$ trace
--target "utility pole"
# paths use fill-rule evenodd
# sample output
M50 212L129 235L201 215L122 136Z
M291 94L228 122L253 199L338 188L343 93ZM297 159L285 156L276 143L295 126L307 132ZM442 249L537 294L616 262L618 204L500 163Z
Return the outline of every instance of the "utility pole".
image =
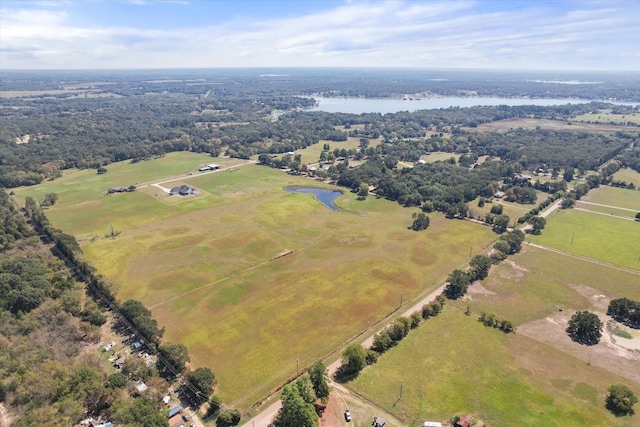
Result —
M401 292L400 297L400 306L402 306L403 300L403 295Z
M403 392L403 384L405 383L401 382L400 391L400 395L398 400L401 400Z
M299 372L299 360L301 359L297 358L296 359L296 376L298 376Z

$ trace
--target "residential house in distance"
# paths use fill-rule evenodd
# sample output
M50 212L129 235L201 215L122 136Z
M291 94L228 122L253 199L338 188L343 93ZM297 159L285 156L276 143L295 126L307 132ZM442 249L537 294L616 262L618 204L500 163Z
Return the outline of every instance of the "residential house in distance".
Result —
M182 196L197 194L197 192L195 188L190 187L186 185L182 185L180 186L174 187L170 190L169 195L174 195L178 194Z

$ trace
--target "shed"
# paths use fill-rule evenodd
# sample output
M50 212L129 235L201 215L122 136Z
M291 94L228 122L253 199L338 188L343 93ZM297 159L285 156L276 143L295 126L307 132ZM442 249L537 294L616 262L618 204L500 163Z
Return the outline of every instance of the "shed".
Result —
M498 198L499 199L503 198L505 196L505 192L499 191L495 193L494 192L494 197Z
M373 426L376 427L384 427L386 424L386 420L383 418L379 417L375 417L374 419Z
M183 196L187 195L196 194L197 192L195 189L186 185L182 185L180 186L174 187L170 190L169 194L172 195L178 194Z
M171 418L176 415L180 413L180 407L174 407L169 411L168 418Z
M124 357L120 357L114 362L114 366L118 369L121 369L124 365L126 363L126 359Z
M461 416L459 421L456 423L456 427L469 427L471 424L471 417L468 415L464 415L462 416Z
M140 393L141 393L145 392L148 388L148 386L142 381L138 381L135 386L136 390Z

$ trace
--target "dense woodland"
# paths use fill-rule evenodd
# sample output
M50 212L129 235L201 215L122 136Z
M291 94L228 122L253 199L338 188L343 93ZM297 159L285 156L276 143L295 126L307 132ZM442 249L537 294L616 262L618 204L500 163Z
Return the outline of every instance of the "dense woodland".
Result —
M88 417L107 419L117 424L146 427L168 425L166 408L160 400L177 374L184 375L182 397L202 402L210 396L216 383L215 375L208 367L191 371L186 364L190 360L186 346L161 341L163 332L149 310L136 300L118 302L109 283L82 259L82 252L73 237L51 227L41 208L28 198L24 210L39 236L26 223L20 211L15 208L5 191L0 191L0 210L3 220L0 224L1 247L0 252L0 403L7 403L16 427L44 425L68 426ZM101 356L99 344L108 328L120 333L123 343L134 336L145 344L141 351L155 356L148 361L129 351L119 353L125 357L124 365L117 370ZM148 388L142 393L135 387L141 380Z
M553 166L589 169L629 142L584 135L579 137L556 134L539 135L533 132L514 132L508 135L470 135L462 129L502 119L525 117L564 120L606 106L598 103L544 107L536 106L455 108L386 114L347 114L304 111L315 104L314 95L399 96L409 93L464 96L553 97L640 99L640 82L625 74L600 79L598 84L575 85L540 83L562 78L552 75L537 79L518 74L454 73L445 81L438 80L439 73L378 71L366 77L348 70L290 70L286 73L261 74L256 70L226 70L192 71L82 73L78 72L6 72L1 75L2 90L15 96L0 97L0 185L7 187L36 184L45 179L55 179L66 168L97 168L112 162L126 160L138 161L174 151L191 151L245 158L263 153L286 153L324 140L341 141L350 136L385 139L379 155L395 155L401 160L414 161L426 153L434 151L486 154L520 162L524 168L539 162ZM558 161L554 152L546 151L554 140L556 148L563 146L562 156L576 158L572 165L566 160ZM340 131L336 126L365 125L363 130ZM451 133L454 137L426 137L426 131ZM618 112L633 112L633 107L608 105ZM636 156L624 160L632 167L638 167ZM598 143L598 157L591 159L588 154Z

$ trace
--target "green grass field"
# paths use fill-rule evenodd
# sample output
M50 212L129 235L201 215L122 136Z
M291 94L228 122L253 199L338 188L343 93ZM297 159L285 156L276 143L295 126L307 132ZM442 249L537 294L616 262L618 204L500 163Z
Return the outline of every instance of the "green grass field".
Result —
M295 374L297 358L301 369L339 349L347 340L373 325L398 307L401 293L406 304L440 284L452 269L462 266L468 259L470 245L478 253L497 237L486 227L462 221L450 221L434 213L429 230L418 233L408 230L414 211L372 196L361 202L349 191L335 201L342 210L330 211L308 194L283 192L284 186L318 186L313 181L261 166L248 165L217 173L186 175L204 163L227 161L183 152L139 164L109 164L107 174L97 176L94 171L73 172L56 181L17 190L18 197L41 197L52 190L60 196L57 204L46 211L53 225L79 237L86 257L119 287L119 300L139 299L152 309L155 318L166 327L165 340L187 344L194 366L211 366L219 381L218 392L225 401L243 408L265 397L266 393ZM104 196L103 191L110 186L163 180L167 175L197 188L201 193L172 203L160 189L150 186L131 193ZM112 225L120 234L114 238L105 238Z
M423 420L445 421L456 415L469 414L476 420L482 420L487 425L514 426L518 425L573 426L631 426L635 420L615 417L605 409L603 396L609 385L621 383L628 385L638 394L638 385L594 367L529 338L515 334L507 335L495 329L485 327L472 316L464 316L463 311L448 306L440 316L431 319L408 335L403 341L383 355L376 364L364 370L350 385L357 392L413 426L420 426ZM403 386L402 399L398 399L402 382Z
M357 148L360 144L360 138L354 137L349 137L347 141L334 141L322 140L317 143L296 151L296 153L302 155L302 164L318 163L324 144L329 144L331 153L336 149L344 149L348 150ZM381 138L376 139L371 139L369 146L374 147L380 144Z
M547 218L546 226L541 235L528 237L532 242L630 268L640 271L640 254L638 245L631 242L640 242L640 223L617 218L570 209L557 211Z
M472 292L470 306L474 313L491 312L511 321L517 326L530 321L548 316L556 312L558 306L564 309L583 310L591 309L591 302L570 285L579 285L597 289L599 293L611 299L624 297L640 301L640 287L637 286L640 276L636 274L530 246L524 245L522 252L512 256L505 262L493 267L490 276L482 282L483 286L492 293L485 294Z
M599 112L591 114L584 114L576 116L574 120L577 121L590 123L621 124L625 124L640 125L640 113L622 114L615 114L611 113L611 110L600 110Z
M607 186L601 186L592 190L591 190L587 196L581 199L588 202L595 203L640 211L640 191Z
M521 204L499 199L494 199L492 203L485 203L483 207L478 206L479 197L468 203L469 209L471 214L474 218L483 217L491 211L491 207L495 204L499 204L503 205L503 214L510 216L510 227L519 218L524 215L532 209L536 208L540 202L546 199L549 195L543 192L537 191L537 201L533 204Z
M613 179L617 181L623 181L628 183L632 183L635 185L636 189L640 188L640 173L633 170L629 168L622 168L613 175Z

